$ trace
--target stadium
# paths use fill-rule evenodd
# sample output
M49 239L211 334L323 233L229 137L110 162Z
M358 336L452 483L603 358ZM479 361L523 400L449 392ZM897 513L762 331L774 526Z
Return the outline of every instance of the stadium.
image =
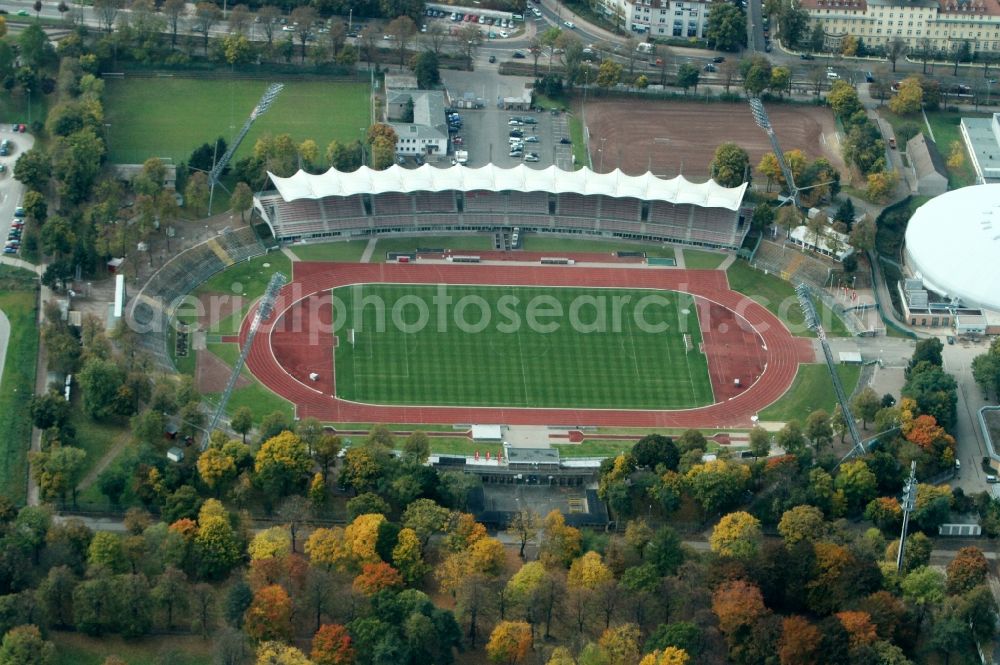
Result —
M1000 311L1000 291L996 286L1000 281L1000 193L1000 184L986 184L954 190L932 199L920 207L910 219L905 236L905 261L911 272L922 281L925 288L939 295L952 305Z
M774 314L749 298L730 289L724 271L678 269L624 254L567 254L556 259L525 252L485 252L463 257L441 249L402 254L386 264L297 261L290 282L278 294L271 315L251 340L246 367L266 388L293 403L297 418L315 417L325 422L462 423L491 422L519 425L638 427L743 427L792 385L799 363L814 360L810 342L795 338ZM421 232L497 232L517 227L525 232L662 241L730 249L738 249L748 228L741 205L745 186L726 188L714 183L608 173L490 167L438 169L427 166L417 169L387 169L271 177L275 189L255 196L254 207L279 241L327 240L393 234L411 237L418 248ZM615 300L629 304L620 313L627 323L617 330L594 332L563 328L548 335L522 327L513 336L493 327L473 331L373 329L369 312L344 322L343 312L358 313L351 300L380 299L395 318L399 303L432 300L436 289L446 288L456 300L482 302L478 317L503 310L503 301L515 302L519 321L540 298L560 312L574 312L575 302ZM653 318L660 327L651 334L638 326L642 301L655 298L662 304ZM238 335L221 340L247 346L254 308L244 318ZM398 308L404 325L412 325L419 310ZM477 324L455 310L454 324Z

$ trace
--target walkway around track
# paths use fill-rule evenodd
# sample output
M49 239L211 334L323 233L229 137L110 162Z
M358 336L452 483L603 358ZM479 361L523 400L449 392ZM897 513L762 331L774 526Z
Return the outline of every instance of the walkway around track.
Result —
M298 418L313 417L332 422L454 423L489 422L524 425L609 426L704 428L749 427L755 413L777 400L790 387L800 362L810 362L815 358L809 340L794 338L775 315L748 297L730 290L723 271L644 270L613 268L523 266L429 265L307 263L296 264L295 280L280 292L271 321L262 325L247 359L248 368L270 389L296 404ZM754 383L730 399L703 407L677 411L415 406L385 406L348 402L334 397L333 331L311 328L307 318L284 319L296 304L345 284L379 282L591 287L600 288L649 288L687 292L736 313L760 335L763 371ZM289 371L290 359L321 378L315 382L295 378ZM246 317L239 338L245 341L251 317Z

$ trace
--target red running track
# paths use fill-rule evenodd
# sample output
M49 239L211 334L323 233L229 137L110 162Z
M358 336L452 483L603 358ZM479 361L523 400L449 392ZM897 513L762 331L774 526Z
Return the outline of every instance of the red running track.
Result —
M554 266L497 266L441 264L349 264L297 262L293 281L279 293L271 320L261 325L247 359L247 366L264 385L296 405L298 418L315 417L325 422L404 423L498 423L516 425L713 428L749 426L751 416L778 399L791 385L799 363L815 361L810 340L793 337L776 316L749 298L729 289L724 271L594 268ZM332 308L321 300L332 288L363 283L478 284L526 286L589 286L597 288L644 288L687 292L697 297L704 335L713 387L720 402L704 407L673 411L484 407L386 406L349 402L334 397ZM241 326L240 339L244 344L251 318L249 314ZM731 364L744 385L733 388ZM319 374L318 382L308 380L310 371Z

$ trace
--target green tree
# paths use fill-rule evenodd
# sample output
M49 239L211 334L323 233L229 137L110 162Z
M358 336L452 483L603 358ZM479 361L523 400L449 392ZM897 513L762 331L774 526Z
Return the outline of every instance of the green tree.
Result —
M50 499L57 498L61 501L65 502L67 494L71 495L74 507L76 504L77 486L81 479L86 452L82 449L69 446L59 446L45 452L33 452L29 454L32 468L32 474L38 485L43 498Z
M15 178L31 190L42 192L47 189L52 174L51 157L45 150L38 146L34 146L29 150L21 154L15 163L13 174Z
M756 425L750 432L749 437L749 449L755 459L769 456L772 436L768 431Z
M833 437L833 429L830 416L825 410L820 409L813 412L807 417L805 434L811 441L818 454L822 448L831 444Z
M871 472L863 460L853 460L841 465L835 480L835 487L844 493L848 510L855 515L875 497L877 482L875 475Z
M430 440L424 432L417 430L410 434L403 443L403 451L407 459L418 464L423 464L428 458L430 454Z
M244 182L240 182L236 184L230 199L230 208L234 211L238 211L241 216L241 221L245 222L245 213L252 207L253 199L253 194L249 186Z
M423 51L414 57L413 62L413 70L416 76L419 89L434 89L440 82L439 63L438 55L432 51Z
M677 85L685 90L685 95L689 87L694 87L696 91L700 78L700 70L695 66L689 63L684 63L678 68L677 75ZM733 5L724 4L723 6L733 7ZM749 157L746 162L749 164Z
M805 450L806 442L806 438L801 426L797 420L789 420L777 434L775 438L776 444L788 454L799 455Z
M725 51L737 51L746 46L747 40L746 26L747 22L744 11L737 6L729 3L715 3L710 6L706 34L711 45L715 48Z
M759 95L770 86L772 75L772 68L769 60L761 55L757 55L750 58L745 59L740 62L740 72L743 78L745 91L752 95Z
M119 413L119 391L125 380L125 373L122 367L117 363L99 358L93 357L85 363L77 377L83 393L84 410L92 418L100 420Z
M201 216L206 215L209 201L209 191L207 175L201 171L197 171L189 176L186 183L184 191L184 196L185 206L191 210L197 216Z
M739 145L730 142L721 144L716 150L713 160L710 166L712 178L721 185L727 187L736 187L743 183L745 179L749 178L749 168L750 164L748 153Z
M104 142L89 126L68 136L56 138L52 146L52 173L58 184L57 191L66 201L73 204L80 203L88 198L93 184L100 171L102 162L106 151Z
M55 661L56 654L54 644L43 639L37 625L22 625L11 629L3 637L0 647L0 665L52 665Z

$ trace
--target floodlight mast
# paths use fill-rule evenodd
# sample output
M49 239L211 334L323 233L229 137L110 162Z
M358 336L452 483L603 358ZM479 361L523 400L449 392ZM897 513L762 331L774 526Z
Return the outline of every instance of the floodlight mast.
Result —
M249 327L244 344L225 389L220 397L219 403L205 431L201 446L202 451L206 449L210 441L211 434L215 429L221 419L237 381L240 376L247 357L252 347L255 336L261 324L271 317L275 300L280 290L287 281L286 276L280 272L275 272L272 276Z
M216 161L208 177L210 192L209 212L211 211L214 198L214 190L224 169L231 160L255 121L267 111L285 85L281 83L273 83L267 88L257 104L251 112L240 131L230 144L222 157Z
M914 459L911 463L910 474L905 486L900 501L903 517L899 545L897 553L896 568L898 573L902 571L904 559L905 542L908 530L908 525L911 511L915 510L918 488L915 475L916 466L916 462Z
M767 133L774 153L786 181L792 202L796 207L800 207L799 191L795 184L792 172L786 161L782 150L766 110L761 99L752 95L749 99L752 114L757 125Z

